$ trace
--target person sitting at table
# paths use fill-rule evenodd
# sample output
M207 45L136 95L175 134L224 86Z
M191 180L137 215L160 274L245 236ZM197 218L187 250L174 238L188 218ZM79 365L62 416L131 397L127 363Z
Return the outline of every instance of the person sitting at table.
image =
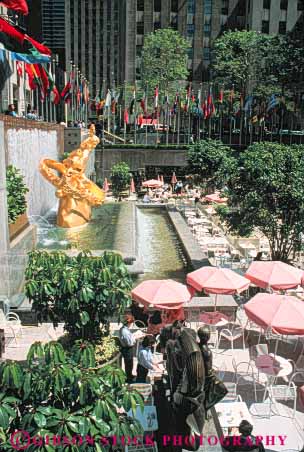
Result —
M139 350L138 357L137 373L137 377L136 382L139 383L146 383L146 380L149 370L156 370L160 369L159 365L153 361L152 347L156 341L153 336L146 336L143 340Z
M252 435L253 426L247 421L243 420L240 424L238 428L240 435L237 439L240 439L237 443L235 436L226 437L222 445L223 449L232 452L244 451L244 452L248 451L265 452L265 449L262 442L256 439L256 437Z
M210 339L210 330L207 326L203 326L198 329L197 333L199 340L199 347L201 351L205 368L205 383L204 387L205 397L205 409L207 415L207 410L209 410L217 403L224 398L228 391L226 387L222 381L218 379L213 369L213 361L212 352L208 346L208 342Z
M134 322L134 317L131 315L126 315L122 326L119 331L119 337L121 345L121 353L124 359L124 363L126 376L126 383L133 383L133 377L132 373L133 369L133 348L136 341L132 334L130 330L132 325Z
M149 316L147 332L149 334L155 335L158 335L163 325L162 321L161 312L159 311L154 311L150 317Z

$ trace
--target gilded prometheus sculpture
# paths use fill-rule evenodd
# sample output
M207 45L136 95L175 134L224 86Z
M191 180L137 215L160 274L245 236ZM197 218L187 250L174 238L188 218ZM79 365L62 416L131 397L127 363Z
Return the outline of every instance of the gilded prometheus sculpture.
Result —
M95 134L95 126L91 125L89 132L89 137L80 144L80 148L71 152L67 158L62 163L49 159L45 159L40 162L39 169L41 174L52 184L57 188L56 195L59 199L59 207L57 217L57 225L66 228L70 228L83 225L90 221L91 217L91 207L101 205L105 199L105 192L85 176L85 170L91 151L97 146L100 141ZM55 169L60 175L54 174Z

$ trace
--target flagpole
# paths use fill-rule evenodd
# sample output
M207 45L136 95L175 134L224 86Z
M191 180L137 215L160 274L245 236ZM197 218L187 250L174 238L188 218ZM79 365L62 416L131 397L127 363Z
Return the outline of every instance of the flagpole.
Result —
M166 103L166 135L166 144L168 147L169 141L169 97L167 92Z
M127 130L126 113L126 108L127 110L126 103L126 81L124 81L124 144L126 144L126 134Z
M68 106L66 102L64 104L64 115L66 127L68 124ZM64 71L64 86L68 85L67 84L67 73L68 72Z
M26 92L26 75L25 68L25 64L24 62L22 66L23 68L23 83L24 99L24 113L25 119L27 116L27 109ZM20 79L21 81L21 78Z
M134 144L137 144L137 84L135 79L135 91L134 108L134 117L135 115L134 122Z
M145 110L144 115L146 120L147 118L146 119L147 114L147 108L148 92L148 88L146 85L145 90ZM147 124L146 122L145 133L145 144L148 145L148 129Z
M222 93L224 92L224 88L222 86L220 89L220 98L221 100L219 106L219 136L220 140L222 140L222 136L223 118L223 98Z

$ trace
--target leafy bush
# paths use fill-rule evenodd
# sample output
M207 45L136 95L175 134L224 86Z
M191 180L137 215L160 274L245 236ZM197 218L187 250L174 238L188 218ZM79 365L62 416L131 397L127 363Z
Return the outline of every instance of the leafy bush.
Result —
M112 189L114 196L119 198L120 197L122 192L127 189L129 184L130 184L131 179L130 170L129 166L124 162L120 162L112 167L111 174Z
M130 291L132 287L132 281L120 255L110 252L105 252L101 257L94 257L84 251L74 257L69 257L63 252L32 251L29 255L29 262L26 271L26 295L33 304L33 308L37 313L39 321L46 321L50 319L56 327L60 321L64 321L66 330L74 341L81 338L99 342L102 335L108 332L110 319L114 314L119 318L130 304Z
M102 338L100 343L95 345L95 357L97 364L102 364L110 360L117 354L119 350L119 345L118 347L117 342L114 337L108 336L106 336Z
M8 216L9 224L13 224L17 219L21 215L25 213L27 208L27 203L25 195L29 191L24 182L24 178L20 172L20 170L13 166L9 165L6 170L6 182L7 194L8 212Z
M9 441L12 434L17 430L25 430L32 437L50 437L50 445L31 445L26 449L30 452L55 452L58 447L52 445L51 439L56 436L72 438L78 435L83 438L87 436L95 439L95 445L91 445L86 442L77 445L67 444L64 448L64 452L89 452L93 451L102 452L100 438L105 436L130 437L143 434L141 426L136 419L128 417L126 413L130 410L135 411L137 404L143 408L143 398L135 391L131 391L125 383L125 374L121 369L109 366L97 370L94 355L94 347L88 343L78 343L68 354L59 343L51 342L47 344L36 343L32 345L28 354L26 363L22 368L17 362L7 361L0 364L0 413L1 425L0 438L5 441L1 446L1 450L14 450Z

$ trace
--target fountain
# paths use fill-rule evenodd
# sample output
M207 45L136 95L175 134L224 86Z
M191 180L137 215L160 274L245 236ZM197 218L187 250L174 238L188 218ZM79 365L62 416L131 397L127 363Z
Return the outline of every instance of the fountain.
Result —
M81 226L86 224L90 221L92 213L91 206L99 206L105 201L105 192L85 176L85 170L89 157L91 151L96 147L100 140L95 134L95 126L91 125L89 132L89 138L82 142L79 149L72 151L66 159L62 163L49 159L45 159L40 162L39 169L42 175L52 184L57 188L56 195L59 199L59 206L57 216L57 225L64 228L71 228ZM56 170L61 176L56 175L53 170Z

